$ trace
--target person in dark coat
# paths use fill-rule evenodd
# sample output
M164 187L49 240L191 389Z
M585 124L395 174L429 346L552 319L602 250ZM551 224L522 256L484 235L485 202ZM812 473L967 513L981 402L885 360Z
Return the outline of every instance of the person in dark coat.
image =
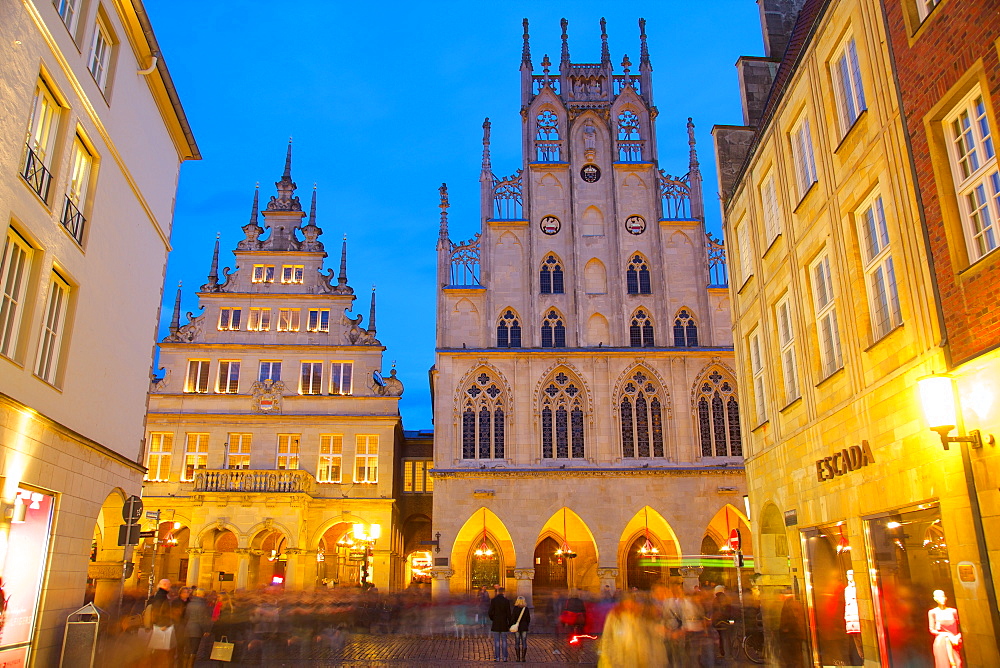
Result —
M492 623L491 629L494 641L494 661L508 661L507 638L509 628L513 622L511 618L511 606L509 600L504 596L504 587L499 587L490 605L488 615Z
M517 624L517 628L514 635L516 662L526 662L527 636L531 619L531 615L524 597L520 595L516 600L513 608L511 612L511 625Z

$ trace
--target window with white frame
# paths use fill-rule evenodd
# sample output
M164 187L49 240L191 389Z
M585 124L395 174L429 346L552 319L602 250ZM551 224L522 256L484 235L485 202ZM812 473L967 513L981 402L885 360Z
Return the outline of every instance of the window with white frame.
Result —
M150 432L149 447L147 458L147 472L144 480L151 481L168 481L171 463L174 434L169 432Z
M311 332L329 332L330 309L308 309L307 330Z
M222 393L237 393L238 391L240 369L241 361L229 360L223 360L219 362L219 370L217 382L217 392Z
M919 19L922 23L926 19L934 8L939 4L941 0L916 0L916 6Z
M754 392L754 400L756 412L756 421L758 425L764 423L767 419L767 404L766 387L764 379L764 370L759 333L756 330L750 334L748 341Z
M261 383L267 380L277 381L281 380L281 361L270 361L262 360L260 363L258 379Z
M251 453L252 435L248 433L228 433L227 460L227 469L250 469L250 459Z
M842 367L842 354L829 258L825 254L811 266L812 281L818 341L822 368L822 377L827 377Z
M323 362L319 361L302 361L301 368L299 394L306 395L317 395L322 393L322 380Z
M47 202L51 181L52 154L56 139L60 108L53 93L45 81L39 79L35 87L33 106L27 134L25 157L21 172L22 177L43 200Z
M93 156L78 134L74 139L71 155L70 172L61 220L64 226L78 243L82 243L85 220L83 214L88 194L93 161Z
M251 307L249 311L248 331L270 331L270 320L271 308Z
M764 179L760 188L760 194L762 206L765 231L768 245L782 232L781 220L774 174L772 170Z
M433 493L433 478L429 475L429 471L432 467L432 462L428 460L404 460L404 470L403 493Z
M300 328L300 309L296 308L279 308L279 317L277 331L298 332Z
M54 270L51 279L42 328L35 372L38 377L50 383L55 383L63 336L71 286Z
M866 109L866 105L855 40L852 36L845 43L843 47L834 58L831 66L835 93L839 114L842 134L846 134L860 115Z
M76 24L76 20L78 13L78 6L81 0L53 0L53 4L56 9L58 14L71 33L73 32Z
M299 284L304 282L304 265L283 265L282 270L281 282L285 284Z
M809 118L804 117L794 128L790 136L795 175L799 199L803 198L810 188L817 180L817 174L810 128Z
M354 482L359 483L376 483L378 479L378 453L379 439L378 435L356 435L355 469Z
M193 360L189 360L184 392L189 393L208 393L208 384L210 364L210 360L198 359Z
M785 400L786 404L800 397L795 346L795 340L790 298L787 296L777 303L775 311L776 319L776 326L780 350Z
M237 331L240 329L241 321L241 308L228 307L224 307L220 309L218 328L221 332L226 330Z
M195 471L207 468L208 446L209 434L205 433L186 433L185 457L181 480L186 482L193 481L195 476Z
M112 51L114 43L109 30L100 16L95 24L95 28L93 36L88 68L99 86L102 90L106 88L108 74L111 63Z
M258 264L253 266L252 277L252 283L269 283L274 282L275 268L273 265L268 265Z
M1000 175L991 128L984 97L978 86L953 109L944 122L951 168L970 259L973 263L996 249L1000 243Z
M33 249L15 230L9 228L5 239L3 256L0 260L0 354L9 357L14 357L20 328L20 322L25 300Z
M300 434L278 434L277 463L277 469L282 470L293 470L299 468L299 450Z
M859 237L865 273L871 319L874 338L878 340L902 323L893 259L889 249L889 237L881 195L869 200L856 217L859 228Z
M744 220L737 225L736 232L736 237L739 248L739 254L740 274L739 285L742 286L753 274L753 250L750 232L749 223Z
M317 470L317 480L321 483L340 483L342 478L343 434L321 434L320 441L319 459Z
M334 395L352 395L353 362L349 361L333 361L331 367L331 380L330 393Z

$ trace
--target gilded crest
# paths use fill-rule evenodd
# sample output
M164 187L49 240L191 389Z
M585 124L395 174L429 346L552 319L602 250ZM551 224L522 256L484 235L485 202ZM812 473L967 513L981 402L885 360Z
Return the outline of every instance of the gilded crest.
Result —
M263 381L255 381L251 387L251 408L254 413L265 414L281 414L281 403L285 386L282 381L275 381L268 379Z

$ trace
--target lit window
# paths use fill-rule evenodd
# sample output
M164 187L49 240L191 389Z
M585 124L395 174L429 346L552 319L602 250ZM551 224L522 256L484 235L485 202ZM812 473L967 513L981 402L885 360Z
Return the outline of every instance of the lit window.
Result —
M879 339L901 323L901 315L893 259L889 249L889 238L881 195L877 196L862 209L862 213L858 216L859 234L864 264L874 338Z
M944 123L948 141L951 169L971 261L975 261L996 249L1000 240L1000 176L990 124L983 96L977 88L957 106L946 119Z
M627 290L628 294L651 294L651 287L649 266L646 260L640 254L635 254L630 260L626 275Z
M208 393L208 388L209 368L210 360L189 360L188 371L184 391L187 393Z
M555 255L549 254L545 259L540 270L540 290L541 294L563 294L564 290L563 270L560 262Z
M560 348L566 346L565 332L565 328L562 317L554 310L550 310L543 321L541 328L541 347L555 347Z
M297 332L300 328L300 309L294 308L279 308L279 317L277 331Z
M404 463L404 478L403 493L431 493L433 490L433 478L428 474L433 462L425 460L406 460Z
M322 386L322 378L323 362L301 362L301 370L299 394L306 395L316 395L321 394Z
M739 285L741 286L754 274L753 265L753 248L751 240L749 222L743 221L736 227L736 238L739 249L740 278Z
M622 456L628 458L640 457L644 458L665 456L662 406L659 397L661 390L645 370L636 370L623 387L619 402L620 420L622 440Z
M309 309L308 313L307 330L311 332L329 332L330 309Z
M922 23L929 15L934 8L939 4L941 0L916 0L916 5L919 18Z
M275 268L273 265L265 265L259 264L253 266L252 279L252 283L269 283L274 282Z
M378 435L356 435L355 471L354 482L359 483L376 483L378 479L378 455L379 439Z
M304 283L304 267L301 265L283 265L282 272L281 282L285 284L300 283Z
M250 307L248 330L253 331L270 331L270 320L271 308Z
M217 383L217 392L222 393L238 393L240 366L240 361L228 361L224 360L219 362L219 371Z
M75 136L71 156L71 169L61 221L64 226L78 243L82 243L85 220L83 213L87 198L93 161L93 157L79 136Z
M64 23L72 34L76 22L79 0L53 0L53 4Z
M194 480L196 470L207 468L207 464L208 442L209 434L203 433L188 433L186 436L185 457L184 466L181 480L187 482Z
M821 354L822 374L824 378L832 374L842 366L842 356L838 325L829 260L828 256L824 256L812 266L811 272L813 277L813 292L817 324L818 340Z
M51 182L51 154L54 147L60 107L50 89L44 81L39 80L36 85L33 106L27 134L25 158L21 173L22 177L43 200L47 201Z
M517 348L521 347L521 328L518 317L512 309L507 309L503 314L500 319L497 326L497 348Z
M347 361L334 361L331 365L331 382L330 393L334 395L348 395L352 394L353 362Z
M782 232L780 209L778 203L777 193L774 175L772 171L765 179L760 188L760 193L762 204L765 230L768 245Z
M236 331L240 330L241 320L241 308L224 307L220 309L220 314L218 328L221 331L229 330Z
M817 180L817 174L809 121L808 118L804 118L791 133L791 147L799 199L803 197Z
M325 434L320 436L320 443L319 460L317 470L317 481L323 483L341 483L342 473L343 436L339 434Z
M761 424L767 420L767 401L763 362L759 334L755 331L749 336L749 352L753 382L757 424Z
M281 361L261 361L260 363L258 381L263 382L267 380L280 381L281 377Z
M698 347L698 335L696 322L687 309L680 310L675 318L674 327L674 345L677 347Z
M633 315L630 326L629 334L631 347L652 347L655 345L654 338L654 332L651 320L644 309L638 309Z
M144 480L151 481L168 481L169 477L171 462L174 434L166 432L151 432L149 440L149 449L147 459L147 472Z
M785 397L785 402L789 403L800 396L797 374L797 367L794 336L794 330L792 321L790 299L786 297L776 305L777 334L780 348Z
M105 89L112 55L113 42L108 29L101 18L96 21L88 68L101 90Z
M12 229L9 229L5 240L3 256L0 260L0 354L9 357L14 357L20 328L20 321L24 305L29 275L30 263L33 249L25 240Z
M277 463L277 469L282 470L293 470L299 468L299 434L278 434Z
M55 383L57 369L59 361L70 290L69 284L53 271L46 307L39 346L38 356L35 372L38 377L50 383Z
M846 134L866 106L855 41L852 37L847 42L842 50L834 59L832 66L835 92L837 100L841 124L842 134Z
M248 433L229 433L228 437L227 462L227 468L232 469L250 469L250 463L252 435Z

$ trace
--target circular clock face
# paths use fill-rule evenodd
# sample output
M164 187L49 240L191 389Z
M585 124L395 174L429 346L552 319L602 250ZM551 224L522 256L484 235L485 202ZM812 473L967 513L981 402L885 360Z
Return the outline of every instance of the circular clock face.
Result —
M540 222L540 227L543 232L548 235L554 235L560 231L561 225L559 219L554 216L544 216Z
M627 218L625 222L625 227L630 234L637 235L641 234L645 231L646 225L645 220L640 216L634 215Z
M596 182L600 179L601 175L599 167L593 164L586 164L581 169L581 177L585 182L592 183Z

